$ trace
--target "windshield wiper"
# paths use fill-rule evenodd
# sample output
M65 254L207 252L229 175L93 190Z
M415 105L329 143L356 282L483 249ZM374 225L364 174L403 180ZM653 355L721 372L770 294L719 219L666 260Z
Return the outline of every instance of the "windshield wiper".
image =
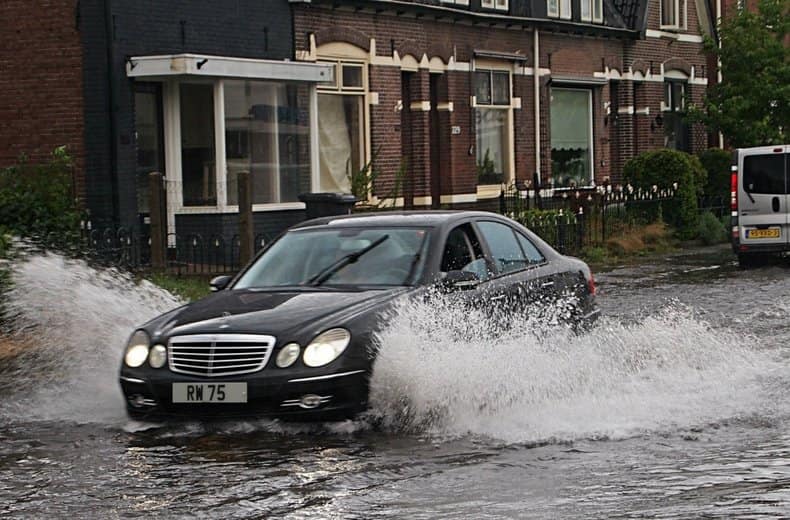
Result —
M322 284L336 273L348 265L356 262L359 258L379 245L389 238L389 235L384 235L364 248L355 252L347 254L320 271L308 280L307 284L313 286L318 286Z

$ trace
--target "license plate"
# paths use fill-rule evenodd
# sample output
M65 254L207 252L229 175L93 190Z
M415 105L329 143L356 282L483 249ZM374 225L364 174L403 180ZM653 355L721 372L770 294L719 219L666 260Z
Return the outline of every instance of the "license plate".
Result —
M776 228L771 229L750 229L746 230L746 238L752 239L775 238L780 238L780 229Z
M172 383L172 403L247 403L247 383Z

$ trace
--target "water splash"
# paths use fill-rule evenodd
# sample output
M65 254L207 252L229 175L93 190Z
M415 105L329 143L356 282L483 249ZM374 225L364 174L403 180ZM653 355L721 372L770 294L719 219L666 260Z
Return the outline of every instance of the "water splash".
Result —
M222 428L227 432L265 431L293 435L323 433L344 435L374 428L439 436L479 434L510 442L538 442L597 437L625 437L649 431L678 429L756 413L769 415L766 402L788 402L790 387L785 376L769 379L783 371L775 351L759 349L754 338L711 327L687 308L677 304L636 321L603 320L593 331L578 336L556 324L551 312L529 313L505 334L493 329L489 315L459 307L449 298L398 306L380 336L380 349L371 384L372 411L356 421L330 425L287 425L274 421L237 422ZM69 260L55 254L33 255L13 265L13 288L6 296L6 311L13 316L12 332L33 345L10 367L0 367L1 416L17 420L61 420L105 423L135 431L149 426L127 420L117 378L123 345L134 327L183 303L162 289L115 270L97 270L80 261ZM174 436L207 431L202 425L189 425L170 433Z
M26 256L12 265L12 287L5 297L5 312L10 318L12 337L30 346L4 370L0 389L13 395L0 403L0 413L30 418L86 422L125 421L124 404L117 378L123 347L131 331L137 326L184 303L166 291L146 281L136 282L129 274L113 269L94 269L84 262L49 253Z
M765 379L783 370L775 355L755 348L754 340L726 330L714 330L687 308L675 305L630 325L605 319L591 332L579 336L561 327L545 328L545 324L528 318L514 324L513 330L503 336L491 335L465 310L446 302L440 303L401 306L388 329L380 337L381 348L375 365L371 394L374 411L389 428L449 435L479 434L513 442L538 442L587 438L619 438L657 430L673 430L764 411L767 401Z

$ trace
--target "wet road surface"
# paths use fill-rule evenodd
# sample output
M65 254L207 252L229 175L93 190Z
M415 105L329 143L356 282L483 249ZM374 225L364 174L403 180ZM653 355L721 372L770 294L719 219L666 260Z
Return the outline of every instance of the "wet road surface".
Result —
M420 341L413 316L405 316L384 339L383 356L375 371L373 417L329 425L293 425L268 421L209 424L156 425L127 421L115 379L121 346L105 345L119 340L154 307L166 308L176 303L149 288L144 291L81 271L87 268L47 260L31 267L20 277L22 312L39 312L39 326L56 332L40 334L45 347L34 358L39 368L0 369L0 517L111 518L145 516L235 518L790 518L790 266L785 261L750 271L739 270L727 248L712 248L658 258L596 274L604 321L587 336L525 337L460 345ZM75 325L72 312L104 325ZM81 311L56 311L59 301L69 301ZM410 419L399 417L397 406L410 402ZM481 352L497 352L489 362L477 363ZM49 302L36 301L36 291L47 291ZM480 391L486 380L493 391Z

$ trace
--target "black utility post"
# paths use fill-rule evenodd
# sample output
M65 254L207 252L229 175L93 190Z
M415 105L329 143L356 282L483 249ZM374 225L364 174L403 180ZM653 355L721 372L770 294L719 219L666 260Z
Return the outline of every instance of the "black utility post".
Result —
M254 227L252 207L252 181L250 173L246 171L240 171L238 177L239 226L240 248L240 265L244 266L251 260L254 252Z
M163 269L166 264L165 258L166 246L166 197L164 189L164 179L162 173L158 172L152 172L149 174L150 210L150 229L151 251L151 264L153 269Z

